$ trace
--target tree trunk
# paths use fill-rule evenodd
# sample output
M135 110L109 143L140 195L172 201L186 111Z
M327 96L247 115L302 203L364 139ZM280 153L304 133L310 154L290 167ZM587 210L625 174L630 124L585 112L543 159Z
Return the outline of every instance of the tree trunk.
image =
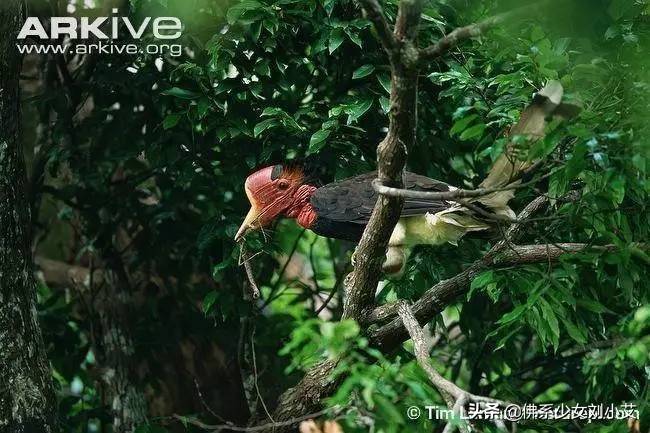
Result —
M0 430L4 432L55 432L55 397L52 386L50 370L38 321L35 300L35 283L32 268L29 207L27 203L25 164L19 139L20 111L19 78L21 66L21 58L15 46L17 33L24 20L23 9L20 0L3 0L0 10L0 94Z
M105 274L105 283L100 296L96 300L102 331L102 362L107 371L103 376L106 403L108 403L112 416L112 433L129 433L146 422L147 405L143 394L137 383L136 371L137 363L134 356L135 348L130 330L129 311L132 303L131 286L123 264L117 252L108 247L109 251L106 255L107 270Z

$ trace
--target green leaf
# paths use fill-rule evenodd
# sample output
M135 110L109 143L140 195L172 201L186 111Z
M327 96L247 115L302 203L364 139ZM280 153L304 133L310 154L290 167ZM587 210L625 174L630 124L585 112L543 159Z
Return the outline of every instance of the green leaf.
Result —
M359 79L367 76L371 74L375 69L374 65L367 64L360 67L353 72L352 80L353 79Z
M325 0L323 4L323 6L329 16L331 16L332 13L336 2L336 0Z
M564 195L568 191L569 183L567 179L566 173L564 169L562 169L552 174L549 180L549 193L550 197L554 198L558 198Z
M380 393L375 393L373 397L374 401L376 404L378 413L380 413L384 416L399 424L404 424L404 417L401 411L397 409L396 405L385 397Z
M342 43L344 41L345 35L344 31L340 28L336 28L330 33L328 46L329 52L331 55Z
M595 300L587 299L580 299L577 301L577 305L583 308L596 313L614 313L599 302Z
M569 336L577 342L584 345L587 341L586 332L582 329L574 324L569 318L559 315L560 318Z
M173 87L161 92L161 95L167 96L171 96L176 97L180 99L192 100L200 97L201 95L195 92L184 89L177 87Z
M179 122L182 116L182 115L178 113L173 113L175 114L171 114L167 115L163 121L163 128L166 130L170 129L176 126Z
M473 126L463 131L463 133L459 136L460 140L465 141L481 137L486 128L486 125L482 123Z
M279 115L285 113L282 109L275 107L265 107L261 115L262 116L274 116Z
M529 306L527 304L523 304L518 306L514 309L508 313L507 313L498 320L497 323L504 325L512 322L519 318L526 310Z
M494 281L495 273L492 269L484 272L480 274L471 282L470 289L472 290L484 287L485 286Z
M391 99L382 96L382 97L379 98L379 102L383 112L387 114L388 113L389 113L391 105L390 100Z
M389 94L390 94L391 88L391 79L389 75L387 74L380 74L376 75L377 79L384 90Z
M250 10L260 9L262 8L262 4L254 0L242 0L231 7L228 11L226 15L227 20L229 24L233 24L246 12Z
M469 125L472 121L479 117L476 113L471 115L467 116L460 119L455 122L450 131L450 135L452 136L459 133L463 132Z
M558 320L552 307L546 300L542 298L539 303L541 308L543 317L545 320L544 322L546 326L548 326L551 332L551 340L554 348L557 352L559 341L560 332L559 327Z
M345 111L348 115L347 124L349 125L355 122L368 111L368 110L372 105L372 99L366 99L360 101L355 104L353 104L346 108Z
M206 314L210 311L210 310L216 301L218 295L216 291L212 290L214 291L209 292L205 297L202 304L202 309L205 315Z
M331 133L331 130L321 129L313 134L310 139L309 148L309 153L315 153L319 151L326 144L326 140Z
M257 123L254 127L254 136L257 137L263 132L268 129L278 125L278 123L277 119L273 118L269 119L266 119L261 122Z
M346 27L345 29L345 33L347 34L349 39L356 45L360 48L362 48L362 41L357 32L353 31L350 27Z
M265 76L269 77L271 76L270 69L268 62L269 61L262 61L255 66L255 72L261 76Z

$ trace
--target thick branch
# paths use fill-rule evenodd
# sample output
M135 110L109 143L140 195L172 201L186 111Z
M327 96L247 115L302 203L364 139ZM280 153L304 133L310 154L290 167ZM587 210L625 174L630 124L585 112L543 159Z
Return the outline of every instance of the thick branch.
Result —
M504 249L493 262L494 266L499 267L545 262L557 261L562 255L571 254L588 251L610 251L616 248L614 245L596 246L592 246L582 243L557 243L554 244L519 245Z
M436 314L446 308L455 296L449 298L445 295L452 295L456 289L459 295L466 291L473 278L479 273L486 269L556 261L564 254L573 254L589 250L605 251L614 249L615 245L597 246L592 246L582 243L558 243L556 244L512 245L504 249L492 259L482 259L474 263L463 272L447 280L443 280L428 290L416 304L420 307L417 312L421 312L423 307L420 302L423 298L435 302L437 306L429 305L439 311L435 311L432 315ZM399 311L400 302L395 302L378 307L366 318L370 322L379 322L388 320ZM444 295L444 299L440 298Z
M423 5L423 0L400 0L399 5L398 14L396 19L395 30L395 36L398 41L410 43L414 44L417 38Z
M73 265L60 261L48 259L43 257L37 256L35 262L42 280L49 285L56 286L68 286L88 288L90 281L90 269L85 267ZM103 281L103 271L97 268L93 274L93 283L100 285Z
M383 13L383 11L377 0L359 0L367 17L372 22L377 34L378 38L388 54L390 58L392 58L397 48L397 43Z
M415 142L417 89L417 81L418 71L414 62L408 60L408 47L414 45L422 8L422 0L401 0L395 31L395 38L400 44L400 53L391 62L392 77L391 92L391 107L388 133L377 149L378 178L381 183L398 187L402 187L402 174L406 158L406 150ZM381 273L381 269L389 239L401 213L402 198L380 196L357 248L355 269L346 280L346 294L343 312L343 318L361 319L373 305L375 292Z
M361 0L367 15L373 23L382 43L389 54L391 69L391 104L388 133L377 149L378 178L384 184L401 188L407 148L414 143L416 126L418 62L408 56L414 54L417 61L417 52L414 47L422 9L422 0L402 0L393 37L376 0ZM399 198L379 196L356 251L356 261L354 270L345 281L346 294L342 317L359 320L374 306L374 295L381 273L381 269L389 239L400 216L403 201ZM282 395L273 417L277 421L285 421L319 409L323 398L334 391L337 382L330 377L336 365L336 361L325 361L311 369L296 387L289 390Z

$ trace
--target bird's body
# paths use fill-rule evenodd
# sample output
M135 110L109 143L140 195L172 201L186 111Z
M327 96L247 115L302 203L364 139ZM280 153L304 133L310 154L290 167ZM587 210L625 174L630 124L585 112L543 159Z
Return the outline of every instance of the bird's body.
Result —
M293 218L302 226L322 236L355 242L359 240L369 220L378 196L372 184L377 172L370 172L326 185L318 188L302 182L304 176L299 168L285 169L281 166L273 166L259 171L246 182L247 196L261 198L262 204L253 204L253 208L269 208L264 203L269 201L271 210L254 210L255 219L265 218L266 213ZM470 209L453 201L437 199L416 199L406 198L403 204L400 219L391 236L384 269L388 273L395 274L401 272L413 247L417 245L440 245L446 243L456 244L466 233L488 230L492 226ZM404 177L404 189L433 192L447 192L455 188L443 182L405 171ZM259 179L266 179L272 182L282 181L280 188L286 190L283 201L276 198L265 199L265 183L258 187ZM290 192L291 184L295 184Z
M487 230L492 226L466 208L453 201L434 199L412 199L408 198L404 200L400 218L390 238L384 270L395 275L401 271L413 247L420 245L440 245L446 243L456 244L461 237L470 232ZM377 176L375 171L323 186L315 190L310 198L309 203L315 212L316 217L309 229L322 236L355 241L359 240L369 220L378 195L371 183ZM437 192L446 192L456 188L442 182L406 171L404 175L404 189L411 190Z
M319 188L306 182L304 172L299 168L277 165L261 169L249 176L245 183L245 190L252 207L234 238L240 240L247 231L265 226L279 216L293 218L302 226L326 237L358 241L367 225L378 197L371 182L377 177L374 171L323 186ZM525 157L525 153L513 141L507 145L506 150L495 162L485 180L480 184L480 188L495 189L492 193L464 202L457 202L435 198L417 199L405 198L400 218L390 238L384 269L388 273L400 273L412 249L416 245L438 245L446 243L456 244L467 233L484 231L493 227L492 220L485 218L485 212L503 216L515 216L508 203L515 193L511 187L520 182L519 177L533 162ZM580 109L569 104L561 104L563 89L559 82L551 81L535 95L532 102L522 113L519 122L510 129L512 136L526 137L528 143L534 142L544 135L547 118L551 116L566 118L576 114ZM419 175L407 172L403 176L405 190L443 192L455 189L448 184Z
M377 199L377 193L371 183L376 177L376 172L371 172L326 185L315 190L310 199L310 203L317 215L314 225L310 228L315 232L324 236L358 241L370 217ZM449 208L450 202L438 200L419 200L407 199L404 203L401 214L403 218L420 216L427 213L434 214ZM404 178L405 189L438 192L449 191L450 187L444 183L406 171Z

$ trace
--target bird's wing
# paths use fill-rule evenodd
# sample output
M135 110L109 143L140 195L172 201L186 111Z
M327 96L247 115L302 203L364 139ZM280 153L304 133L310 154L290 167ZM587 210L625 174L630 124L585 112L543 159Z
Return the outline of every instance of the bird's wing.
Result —
M352 223L364 225L368 222L377 198L377 194L372 185L372 181L376 178L376 172L371 172L330 184L317 189L310 200L319 218L323 218L333 221ZM401 217L422 215L428 213L437 213L450 207L450 203L442 200L412 199L405 199ZM449 186L445 183L412 173L406 172L404 176L404 188L409 190L430 191L449 191Z

